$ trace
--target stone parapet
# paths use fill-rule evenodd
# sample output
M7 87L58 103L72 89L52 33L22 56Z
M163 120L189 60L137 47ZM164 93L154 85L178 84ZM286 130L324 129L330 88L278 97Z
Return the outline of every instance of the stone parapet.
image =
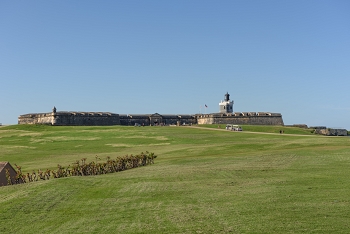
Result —
M119 115L107 112L59 112L53 113L47 113L27 114L19 116L18 120L18 124L38 124L59 125L66 126L73 125L77 126L82 125L82 126L86 125L90 126L91 125L120 125Z
M28 114L22 115L18 117L18 124L44 124L53 125L54 123L54 114L52 113L35 113L31 114Z
M315 133L318 134L329 136L347 136L348 134L347 130L345 129L336 129L326 128L328 129L321 128L317 128L316 130L315 128Z
M284 125L282 115L278 113L269 113L241 112L237 112L230 114L222 114L218 113L210 114L197 115L197 124L226 124L249 125Z
M95 125L102 126L115 125L119 125L120 123L119 115L117 114L106 112L57 112L55 115L55 123L52 125L60 125L67 126L65 125L82 126L91 126Z
M134 114L124 115L120 115L120 123L121 125L134 126L135 124L146 125L144 126L153 125L175 125L179 123L182 124L196 124L197 120L195 116L193 115L161 115L157 113L153 114L135 115Z

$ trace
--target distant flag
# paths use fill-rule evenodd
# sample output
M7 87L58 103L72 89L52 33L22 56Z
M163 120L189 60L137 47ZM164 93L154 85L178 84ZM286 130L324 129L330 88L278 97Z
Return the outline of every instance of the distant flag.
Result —
M205 103L205 107L207 108L208 107Z

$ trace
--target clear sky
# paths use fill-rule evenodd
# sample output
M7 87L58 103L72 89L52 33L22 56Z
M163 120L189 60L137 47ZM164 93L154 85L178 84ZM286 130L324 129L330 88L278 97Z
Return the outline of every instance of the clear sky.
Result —
M19 114L50 112L55 105L58 111L99 111L123 114L179 114L214 113L219 111L219 102L224 99L224 93L229 92L235 103L234 112L276 112L282 114L285 124L306 124L310 126L324 126L350 129L350 1L294 0L280 1L260 0L220 1L208 0L145 1L141 0L125 1L0 1L0 124L16 124ZM199 108L206 104L208 108Z

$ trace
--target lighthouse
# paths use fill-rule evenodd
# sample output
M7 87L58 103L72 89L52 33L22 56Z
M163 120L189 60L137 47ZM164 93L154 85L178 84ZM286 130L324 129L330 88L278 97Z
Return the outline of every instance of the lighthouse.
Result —
M228 91L225 95L224 101L221 100L220 104L219 102L219 112L222 113L233 113L233 107L234 101L232 100L231 102L230 98L230 94L228 94Z

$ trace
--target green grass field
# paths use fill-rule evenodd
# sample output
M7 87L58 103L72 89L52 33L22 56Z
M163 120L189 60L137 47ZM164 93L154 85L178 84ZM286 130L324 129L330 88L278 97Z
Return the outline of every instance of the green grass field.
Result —
M224 126L211 125L199 128L183 127L133 127L119 126L97 127L66 127L14 125L0 128L0 161L5 161L22 166L23 171L54 169L59 164L66 166L82 158L88 158L88 161L95 160L96 155L103 160L108 156L114 158L128 154L138 154L144 151L154 152L157 156L155 164L125 171L106 175L53 179L18 185L0 187L0 233L348 233L350 229L349 219L350 193L350 137L327 137L314 135L308 130L283 127L285 134L277 134L282 127L250 126L243 126L244 132L232 132L224 130Z

